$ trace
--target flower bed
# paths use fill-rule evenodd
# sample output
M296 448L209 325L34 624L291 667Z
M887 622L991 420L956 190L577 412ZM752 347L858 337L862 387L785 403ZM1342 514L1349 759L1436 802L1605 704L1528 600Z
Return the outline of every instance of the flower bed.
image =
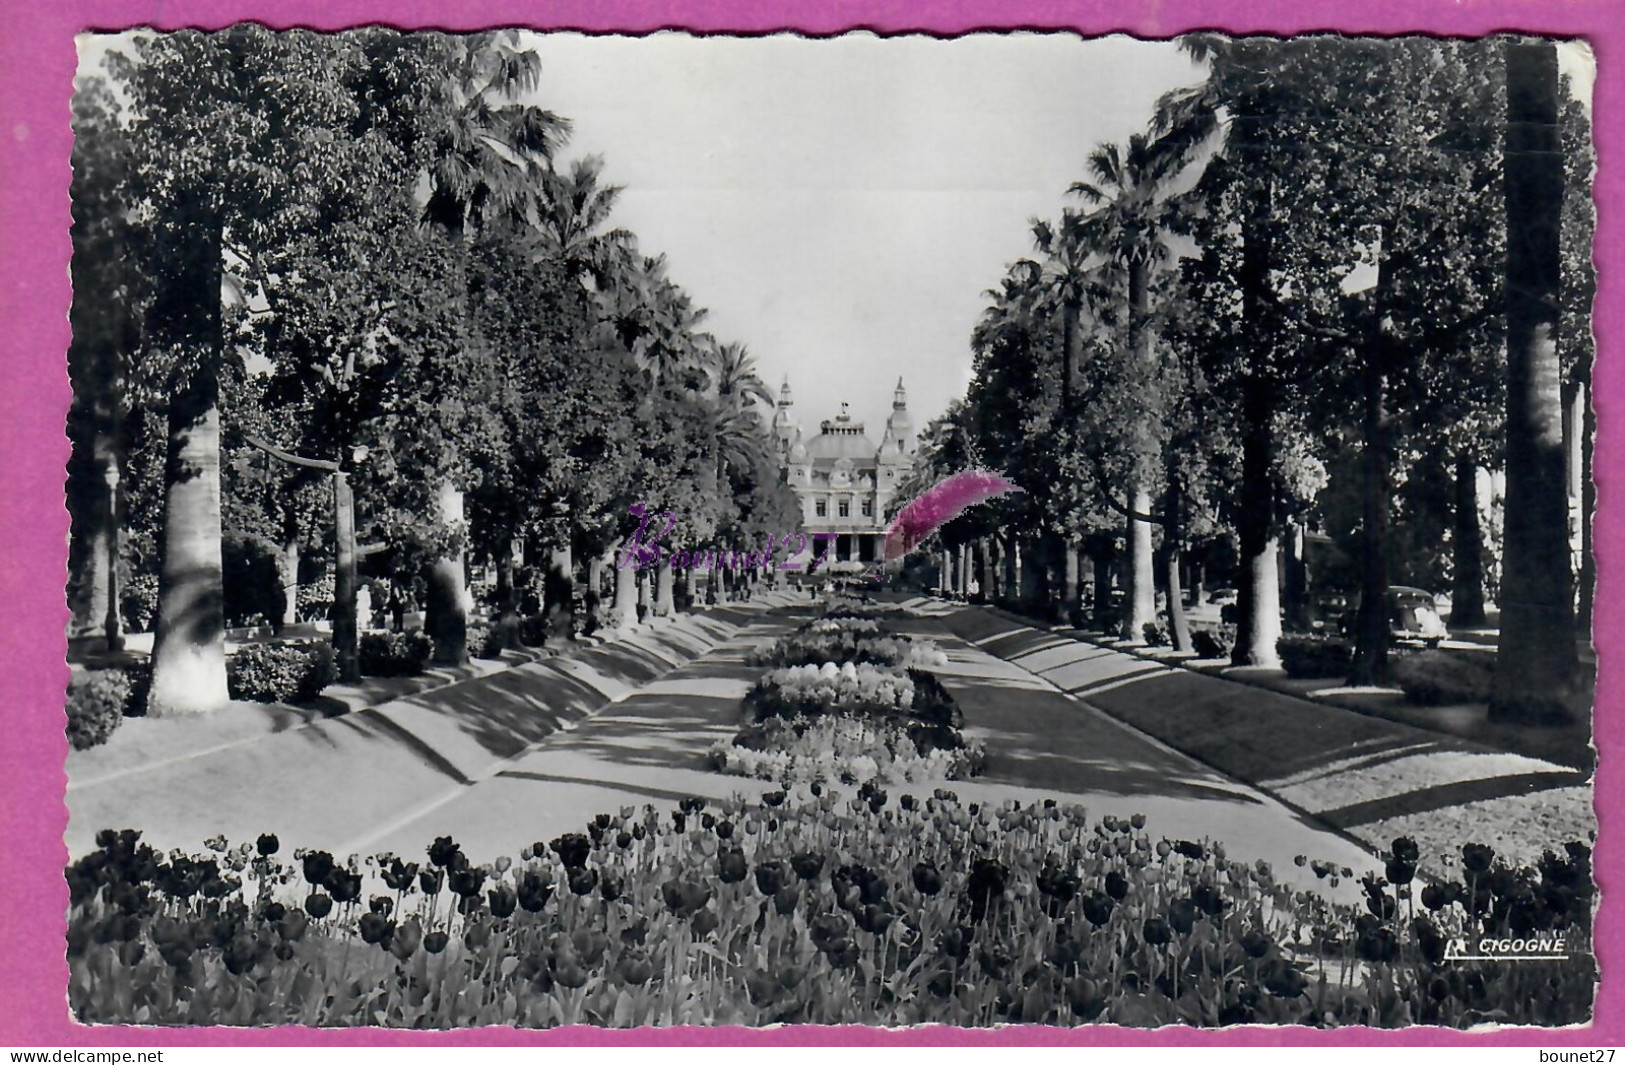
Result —
M388 856L344 863L317 851L282 860L274 837L204 855L158 854L131 833L102 833L100 850L69 867L69 1003L81 1023L373 1026L409 1027L833 1023L878 1025L1023 1023L1404 1025L1577 1024L1590 1019L1595 982L1589 935L1593 898L1589 850L1577 843L1525 870L1508 869L1484 847L1464 846L1458 880L1415 885L1416 845L1401 838L1384 857L1386 878L1368 877L1361 909L1281 885L1268 865L1229 858L1220 845L1149 837L1142 817L1089 822L1079 807L963 805L948 791L922 802L869 787L850 800L822 794L799 803L776 791L752 806L687 800L669 816L628 808L494 865L473 866L451 839L438 839L418 863ZM1544 934L1563 937L1567 959L1513 963L1445 960L1454 942ZM1353 872L1299 859L1327 880Z
M850 631L806 631L795 633L755 649L747 658L747 664L770 667L821 665L826 662L866 664L892 668L903 667L923 668L947 665L946 655L930 640L916 640L900 635L862 634Z
M914 685L908 675L870 665L825 663L821 666L803 665L771 670L760 677L743 701L750 718L759 722L771 717L814 717L833 714L874 715L900 714L908 711L914 700Z
M849 717L787 720L776 716L742 731L730 742L714 744L710 752L711 765L716 771L792 785L818 783L866 784L877 783L886 785L963 779L981 772L986 759L981 744L965 741L955 733L945 738L926 722L904 722L883 718L871 720Z
M781 781L908 782L955 779L981 772L986 763L982 745L967 743L958 730L963 718L949 693L933 674L914 666L946 664L946 656L931 642L888 632L875 617L846 615L850 601L836 600L825 614L772 644L759 647L746 659L753 665L776 666L759 679L742 703L751 723L728 744L716 744L711 751L712 767L718 771Z

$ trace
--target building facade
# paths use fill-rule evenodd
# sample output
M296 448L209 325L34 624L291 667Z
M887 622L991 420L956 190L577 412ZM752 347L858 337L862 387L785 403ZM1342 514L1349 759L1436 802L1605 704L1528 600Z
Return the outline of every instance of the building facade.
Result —
M836 536L832 558L839 563L862 564L882 559L888 508L913 463L917 444L901 377L894 392L892 407L879 445L868 437L863 423L852 419L844 402L838 417L821 421L817 435L806 437L795 416L789 381L783 383L772 424L784 480L795 492L802 508L802 528L818 556L824 554L823 540L812 540L818 533Z

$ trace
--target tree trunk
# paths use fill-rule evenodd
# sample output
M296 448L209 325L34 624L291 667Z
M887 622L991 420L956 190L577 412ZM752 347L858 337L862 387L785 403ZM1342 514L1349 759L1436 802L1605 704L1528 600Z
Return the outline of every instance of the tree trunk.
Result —
M296 516L291 513L285 517L282 546L279 560L280 578L284 599L280 627L288 627L298 624L298 602L300 551Z
M1156 623L1155 592L1155 562L1153 552L1153 531L1151 522L1131 516L1127 533L1129 556L1129 577L1126 601L1126 638L1134 642L1143 642L1145 626ZM1153 361L1152 336L1149 324L1149 263L1136 256L1130 263L1128 272L1129 324L1129 348L1149 387ZM1151 498L1145 484L1149 467L1155 460L1156 441L1152 431L1155 412L1146 409L1132 431L1135 470L1129 492L1129 510L1135 515L1150 516Z
M469 606L462 551L456 551L434 561L430 569L425 614L425 628L434 642L433 660L436 664L456 666L467 662L467 622ZM436 502L441 530L460 530L464 520L463 493L450 480L439 484Z
M638 574L630 562L623 567L618 559L614 570L615 582L615 595L612 615L613 627L620 630L629 630L635 627L638 621Z
M1174 650L1183 653L1193 652L1192 639L1183 601L1180 572L1181 555L1176 543L1170 543L1166 552L1166 575L1170 622L1169 627L1171 642Z
M115 654L123 650L124 644L120 598L119 567L121 552L121 526L118 488L120 477L117 455L110 453L103 478L107 486L107 521L104 542L98 544L105 572L104 583L103 628L105 646L108 654Z
M696 570L691 558L691 564L685 567L683 571L683 582L685 597L686 609L693 609L697 601L697 583Z
M954 574L950 562L950 549L945 546L941 549L939 556L939 569L938 592L944 596L949 595L955 587Z
M1181 520L1182 509L1181 482L1170 462L1167 494L1163 526L1166 557L1166 591L1168 608L1170 637L1174 650L1181 653L1190 653L1194 651L1184 605L1181 581L1182 543Z
M1241 506L1237 520L1239 571L1237 636L1232 655L1232 664L1266 667L1279 666L1280 612L1279 577L1277 567L1277 540L1273 532L1274 492L1270 471L1272 443L1268 411L1262 396L1252 395L1243 432ZM1254 393L1259 387L1249 386Z
M115 440L110 433L97 432L91 442L95 471L100 474L89 487L93 500L83 518L92 526L82 564L84 568L78 587L79 594L74 605L76 635L90 635L100 631L109 652L122 650L122 621L119 608L118 574L120 529L118 503L119 466Z
M1272 422L1276 405L1276 389L1270 363L1271 258L1272 196L1268 180L1263 180L1250 192L1242 222L1243 249L1239 272L1243 323L1250 336L1243 352L1248 371L1242 378L1242 479L1237 523L1238 567L1237 635L1232 655L1233 664L1272 667L1279 666L1280 607L1275 526L1275 494L1271 470L1273 446ZM1255 146L1260 125L1248 115L1236 127L1239 149L1244 153Z
M494 637L497 647L504 649L516 649L521 647L519 597L516 576L515 544L506 536L499 538L495 551L497 602L497 614L493 624Z
M1286 569L1285 612L1285 623L1287 631L1303 633L1311 630L1310 618L1306 546L1306 528L1302 521L1295 520L1288 525L1288 555Z
M1013 533L1000 541L999 545L1002 556L1003 573L1001 583L1002 596L1008 600L1019 600L1020 595L1019 572L1019 552L1015 535Z
M1064 544L1064 552L1061 597L1062 621L1068 624L1075 624L1075 615L1079 603L1080 561L1079 551L1076 545L1069 541Z
M657 588L653 612L656 617L672 617L675 613L674 590L675 581L673 569L669 561L662 560L657 571Z
M1112 557L1102 554L1092 556L1094 586L1093 591L1092 608L1094 615L1093 622L1097 627L1106 624L1111 618Z
M1454 629L1480 627L1486 624L1484 585L1483 537L1480 524L1477 492L1478 468L1472 456L1464 450L1456 459L1453 525L1453 567L1452 600L1450 627Z
M575 572L570 530L566 529L564 543L549 551L546 571L543 580L543 613L547 635L558 642L569 638L575 626Z
M1039 557L1039 547L1036 537L1029 535L1022 535L1017 541L1017 548L1019 555L1018 565L1020 585L1020 598L1025 609L1032 610L1041 607L1041 582L1042 564Z
M1390 640L1388 549L1389 502L1388 469L1388 419L1385 400L1385 373L1380 298L1384 291L1385 271L1379 254L1378 274L1373 296L1364 355L1363 434L1362 468L1361 602L1356 617L1355 644L1349 680L1352 685L1383 685L1389 681L1388 647Z
M1554 44L1510 42L1506 47L1508 117L1505 154L1507 369L1505 529L1500 599L1501 626L1490 718L1496 721L1539 723L1567 720L1577 664L1564 468L1557 302L1560 290L1559 237L1564 178L1558 119L1558 70Z
M357 617L357 586L354 499L346 472L338 471L333 474L335 529L335 595L331 609L332 635L339 680L345 683L356 683L361 679Z
M1125 638L1136 643L1144 642L1144 626L1156 622L1153 540L1151 523L1132 516L1128 521L1127 535L1129 546L1127 594L1125 598ZM1151 505L1149 493L1138 483L1133 489L1129 502L1129 508L1135 515L1148 515Z
M204 354L204 362L170 398L159 602L148 713L156 718L217 710L228 702L223 609L218 385L214 363L219 349ZM218 269L212 296L218 295Z

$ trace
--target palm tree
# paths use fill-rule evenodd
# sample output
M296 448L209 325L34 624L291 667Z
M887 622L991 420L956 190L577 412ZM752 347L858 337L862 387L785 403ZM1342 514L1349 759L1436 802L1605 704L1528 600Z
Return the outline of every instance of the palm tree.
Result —
M448 236L458 250L465 274L458 297L466 298L467 242L487 225L515 225L536 213L532 207L539 176L547 171L553 155L569 136L570 122L552 112L520 101L538 87L542 68L536 52L522 48L518 31L503 29L455 39L451 74L446 86L447 112L425 174L428 187L423 220ZM443 664L459 664L466 660L467 599L462 551L455 548L435 561L431 569L425 627L435 640L435 659ZM438 516L448 543L459 543L463 515L462 492L454 473L443 473L436 494Z
M1506 45L1507 119L1504 174L1507 231L1506 290L1507 349L1506 494L1500 640L1490 714L1493 719L1527 723L1567 719L1577 665L1562 426L1561 371L1558 345L1561 217L1564 180L1558 112L1559 85L1555 46L1550 42L1511 41Z
M1244 341L1237 355L1245 366L1241 383L1242 453L1237 529L1240 558L1237 635L1231 660L1238 665L1274 666L1279 664L1280 596L1277 563L1276 495L1272 478L1274 443L1273 421L1285 394L1282 371L1272 358L1270 326L1274 295L1271 288L1271 187L1266 179L1247 190L1240 219L1242 254L1237 279L1241 297ZM1282 42L1263 39L1235 40L1217 35L1199 34L1181 38L1180 47L1195 61L1208 63L1208 76L1200 85L1167 93L1158 103L1152 127L1154 135L1189 153L1211 138L1223 137L1217 150L1251 168L1268 143L1268 117L1285 109L1271 75L1277 68Z
M1085 242L1111 259L1126 274L1127 347L1136 378L1150 382L1156 374L1149 287L1153 270L1169 254L1162 236L1170 217L1169 186L1190 160L1189 145L1183 137L1158 138L1135 133L1124 149L1115 144L1100 145L1089 157L1088 167L1094 181L1074 183L1070 190L1097 208L1080 223ZM1126 607L1126 634L1130 640L1140 639L1146 625L1156 620L1153 566L1150 482L1157 455L1155 389L1146 389L1140 396L1148 402L1136 425L1130 441L1132 470L1128 496L1130 579ZM1170 610L1176 610L1180 591L1176 583L1168 589Z
M535 227L526 234L538 257L563 264L597 293L607 289L617 264L625 259L625 251L634 245L633 233L623 228L605 229L624 187L601 184L603 157L592 155L572 161L566 173L550 166L541 172L535 206Z
M565 172L550 164L538 176L532 227L525 229L523 238L538 258L560 264L595 296L601 318L608 318L606 305L617 270L630 260L636 241L629 229L606 228L623 187L601 184L603 158L593 154L573 161ZM562 533L563 542L555 545L549 553L549 596L568 596L563 603L545 603L546 613L561 624L568 619L575 600L575 568L573 550L583 515L571 513Z

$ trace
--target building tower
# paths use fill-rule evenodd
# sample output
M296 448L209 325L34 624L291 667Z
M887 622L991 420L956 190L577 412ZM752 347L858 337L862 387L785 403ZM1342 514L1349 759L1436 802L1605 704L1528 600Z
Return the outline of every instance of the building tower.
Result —
M911 417L907 409L907 397L901 376L894 391L892 411L887 420L885 432L878 457L880 462L907 465L911 464L917 446Z
M788 376L783 381L772 422L772 430L781 460L787 456L800 436L800 427L792 410L793 402Z

